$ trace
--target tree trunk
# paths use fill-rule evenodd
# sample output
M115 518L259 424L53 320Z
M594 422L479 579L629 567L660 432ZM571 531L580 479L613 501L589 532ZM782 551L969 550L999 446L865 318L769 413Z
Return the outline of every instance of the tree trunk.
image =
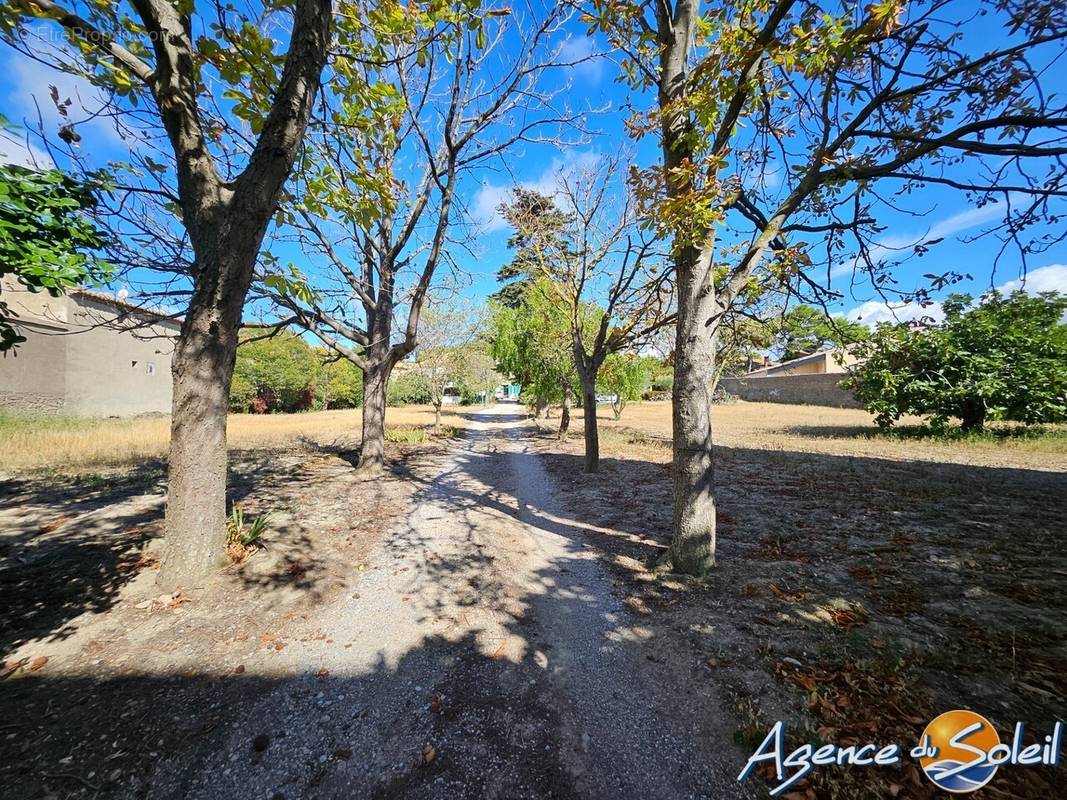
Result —
M596 393L595 389L596 375L593 371L580 370L580 379L583 393L584 445L585 452L584 465L584 471L588 473L596 473L599 468L599 444Z
M677 259L678 314L672 399L673 455L673 536L669 550L669 557L673 571L696 575L704 574L715 565L716 532L711 417L711 382L715 361L714 337L717 326L705 324L714 314L714 290L710 249L699 254L690 248Z
M713 495L712 444L710 410L710 383L714 370L714 326L707 324L717 311L712 269L713 231L708 231L707 240L696 245L675 240L674 262L678 295L674 376L672 391L673 462L673 535L668 555L673 570L699 576L714 566L716 538L715 504ZM685 168L693 156L693 119L683 102L690 85L689 65L699 17L699 2L680 0L674 4L662 3L657 6L657 37L660 44L658 102L662 115L661 124L663 161L667 174L666 191L669 198L689 197L695 189L692 169Z
M535 420L539 420L547 418L548 401L539 398L535 400L534 407L534 414Z
M963 431L967 432L983 430L986 416L986 407L980 400L976 400L972 398L969 398L964 401L961 418L961 426Z
M389 374L392 370L388 364L376 363L364 372L362 435L360 457L357 468L359 472L372 475L381 471L384 465L384 428Z
M569 383L563 385L563 395L560 422L557 436L560 441L566 441L570 423L570 412L571 388Z
M227 457L226 432L228 405L244 292L230 298L226 308L219 309L216 303L205 303L205 291L196 291L193 297L172 357L173 395L165 531L165 551L157 581L166 590L197 585L223 564L225 558Z
M434 403L435 413L434 433L438 434L440 430L441 416L441 402Z

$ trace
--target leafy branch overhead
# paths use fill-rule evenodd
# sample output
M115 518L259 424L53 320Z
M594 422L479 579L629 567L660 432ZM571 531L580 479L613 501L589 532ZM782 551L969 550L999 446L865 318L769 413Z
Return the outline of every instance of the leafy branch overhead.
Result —
M57 297L66 289L87 284L101 284L109 278L114 268L96 255L105 242L105 234L97 228L91 216L96 204L93 187L55 170L39 171L12 165L0 165L0 279L11 274L22 287L35 292L43 290ZM0 352L12 349L25 340L15 329L10 309L0 301Z

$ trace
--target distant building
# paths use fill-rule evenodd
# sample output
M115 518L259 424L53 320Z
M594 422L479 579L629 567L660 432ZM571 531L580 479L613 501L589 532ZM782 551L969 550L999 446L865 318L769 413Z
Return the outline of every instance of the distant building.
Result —
M787 361L774 364L767 362L763 367L749 371L744 377L746 378L791 375L820 374L842 374L847 372L849 367L857 362L857 359L846 351L829 349L819 351Z
M11 281L5 282L1 295L26 341L0 359L0 407L28 411L50 411L82 416L125 416L170 412L172 392L171 357L180 322L98 292L75 290L56 298L45 292L31 292Z

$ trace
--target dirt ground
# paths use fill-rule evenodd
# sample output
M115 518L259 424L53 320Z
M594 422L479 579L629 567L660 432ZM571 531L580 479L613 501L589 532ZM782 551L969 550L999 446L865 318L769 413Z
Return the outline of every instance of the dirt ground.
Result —
M717 407L718 567L709 581L698 583L653 576L652 568L666 547L671 515L670 452L670 408L664 404L643 404L627 411L617 423L601 410L604 460L597 476L582 473L581 424L561 446L546 422L538 446L569 507L602 532L591 539L626 587L626 604L663 635L664 658L676 664L704 663L706 679L732 700L736 737L751 753L775 720L786 720L799 742L917 742L926 723L940 712L963 707L983 713L1003 732L1026 720L1030 737L1042 736L1067 714L1067 553L1061 540L1067 528L1067 463L1056 446L1029 451L1023 442L946 443L884 440L873 432L864 411L742 403ZM912 764L902 770L828 771L800 787L799 797L931 797L936 793ZM975 797L1053 797L1067 794L1064 771L1002 768L995 781Z
M857 412L740 403L718 409L719 567L701 583L653 572L670 528L669 407L636 406L605 426L603 469L595 476L582 474L580 426L563 445L546 429L520 424L515 409L457 413L464 436L389 445L390 470L378 481L355 478L351 440L303 437L233 454L232 494L248 514L272 512L265 550L204 586L161 597L155 584L165 476L158 461L76 475L20 473L0 481L0 794L18 797L765 797L759 782L735 783L741 764L776 719L787 721L792 740L913 743L929 718L955 707L983 712L1004 732L1023 719L1038 737L1065 715L1067 553L1059 540L1067 525L1067 477L1057 446L1028 448L1025 442L946 444L873 438ZM790 798L933 797L930 783L912 766L877 770L825 769ZM977 798L1065 796L1063 772L1005 767Z

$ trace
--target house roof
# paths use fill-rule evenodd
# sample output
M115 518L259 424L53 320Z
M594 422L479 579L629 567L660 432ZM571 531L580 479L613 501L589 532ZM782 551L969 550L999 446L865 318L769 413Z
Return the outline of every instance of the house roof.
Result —
M769 375L773 373L823 359L833 354L834 350L824 349L810 354L757 369L746 374L750 376Z
M75 297L83 297L103 303L122 310L146 315L162 321L171 321L179 324L184 320L182 316L167 314L160 310L134 304L118 298L106 293L87 289L78 288L69 291L68 295Z

